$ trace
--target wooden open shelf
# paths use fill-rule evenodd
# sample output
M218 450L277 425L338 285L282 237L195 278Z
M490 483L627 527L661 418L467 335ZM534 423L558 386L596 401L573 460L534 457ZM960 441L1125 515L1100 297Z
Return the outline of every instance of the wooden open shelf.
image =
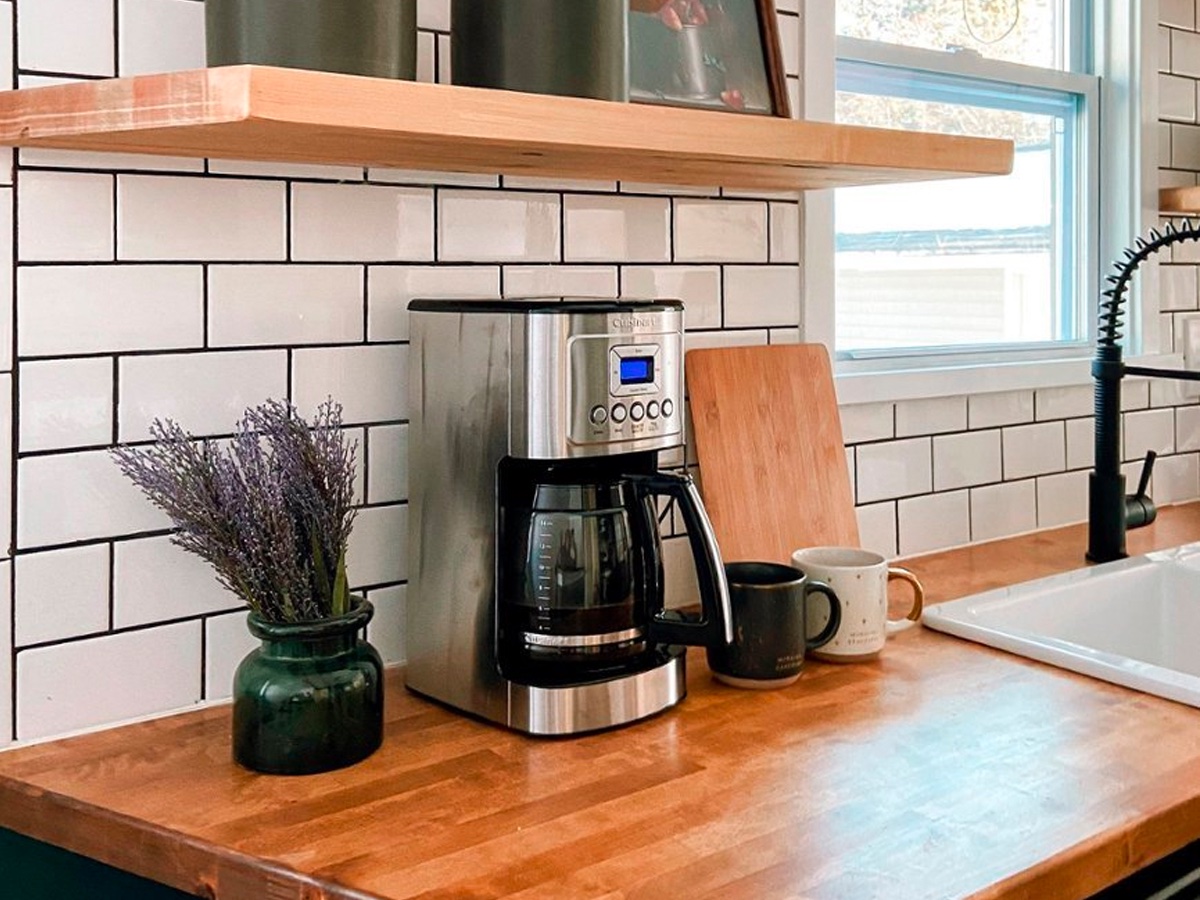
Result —
M0 145L163 155L370 166L749 188L808 189L972 175L1005 174L1012 169L1013 147L1006 141L894 131L721 113L406 82L269 67L241 66L68 84L0 93Z
M1192 187L1164 188L1159 191L1159 204L1160 212L1167 215L1184 216L1200 216L1200 187Z

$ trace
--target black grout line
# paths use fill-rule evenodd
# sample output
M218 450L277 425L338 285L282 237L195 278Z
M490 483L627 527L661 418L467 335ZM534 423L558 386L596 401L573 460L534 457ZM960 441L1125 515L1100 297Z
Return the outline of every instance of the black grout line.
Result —
M10 394L11 412L9 427L11 458L9 462L10 494L7 514L10 528L8 545L2 551L11 558L8 569L9 604L6 612L10 634L10 647L4 649L9 658L9 685L0 687L8 691L10 699L10 720L3 725L11 739L16 740L18 729L18 718L16 627L17 592L16 569L18 518L19 381L20 373L18 364L19 328L15 264L19 257L19 227L18 204L19 152L14 150L12 156L10 211L12 227L10 251L14 269L10 289L10 311L11 343L9 347L12 364L11 390ZM19 50L18 3L12 3L12 54L12 86L17 87Z

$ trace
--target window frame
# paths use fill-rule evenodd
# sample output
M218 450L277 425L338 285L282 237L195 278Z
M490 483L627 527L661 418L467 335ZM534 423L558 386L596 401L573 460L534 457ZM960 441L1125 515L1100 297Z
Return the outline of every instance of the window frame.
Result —
M1087 64L1098 77L1069 72L1055 73L1080 88L1089 81L1092 114L1099 119L1088 162L1094 177L1086 177L1085 187L1098 214L1090 224L1081 255L1088 261L1084 289L1091 307L1108 264L1132 239L1157 222L1157 0L1099 0L1094 4L1072 4L1072 27L1084 28L1091 40L1080 43L1074 65ZM997 349L864 360L836 360L839 399L846 403L892 400L1082 384L1089 379L1090 343L1071 346ZM801 116L833 122L837 56L870 46L872 57L922 61L924 66L950 65L956 74L985 79L997 73L1020 75L1037 84L1047 70L983 58L968 53L956 54L836 37L834 4L828 0L801 0L805 78L801 86ZM801 329L805 340L823 342L835 353L834 222L832 192L824 191L803 195L803 296ZM1160 355L1156 270L1150 266L1130 301L1130 351L1169 366L1172 358Z

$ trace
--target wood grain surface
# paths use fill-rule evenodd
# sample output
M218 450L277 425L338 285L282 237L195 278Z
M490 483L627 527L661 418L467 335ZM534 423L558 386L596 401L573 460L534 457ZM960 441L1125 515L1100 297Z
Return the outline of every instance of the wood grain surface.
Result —
M1196 216L1200 215L1200 187L1190 186L1189 187L1163 188L1159 190L1159 206L1160 212L1171 215Z
M266 67L242 66L58 85L0 93L0 144L81 150L492 173L501 172L564 178L613 179L658 183L796 189L915 180L971 174L1004 174L1011 170L1014 145L1006 141L874 129L715 112L617 103Z
M796 684L782 691L742 692L711 681L700 653L689 658L689 698L676 710L629 728L570 740L533 740L464 718L404 693L397 673L390 677L385 747L367 762L345 771L294 779L251 775L229 761L229 709L210 709L0 754L0 825L204 896L224 900L317 900L321 898L685 898L853 900L947 900L966 897L1078 900L1200 836L1200 715L1196 710L916 628L893 639L878 662L849 666L811 664ZM1077 527L907 561L938 600L1075 567L1082 562L1085 532ZM1128 535L1135 552L1200 538L1200 505L1164 510L1157 525Z
M859 546L859 535L830 361L826 348L820 344L715 348L688 352L685 367L695 443L705 504L725 561L764 560L789 563L794 549L817 546Z

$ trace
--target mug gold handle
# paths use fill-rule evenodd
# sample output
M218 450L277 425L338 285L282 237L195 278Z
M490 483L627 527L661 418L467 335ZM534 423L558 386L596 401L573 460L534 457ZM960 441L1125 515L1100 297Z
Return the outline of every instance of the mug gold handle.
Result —
M893 634L907 629L920 620L924 603L924 589L917 577L911 571L897 567L888 567L888 582L898 579L909 583L913 590L913 604L905 619L897 620L887 620L887 633Z

